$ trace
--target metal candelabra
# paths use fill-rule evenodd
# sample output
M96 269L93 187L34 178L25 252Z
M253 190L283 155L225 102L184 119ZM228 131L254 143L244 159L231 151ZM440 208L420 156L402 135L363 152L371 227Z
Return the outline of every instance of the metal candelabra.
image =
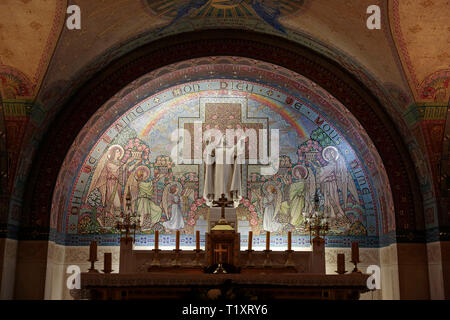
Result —
M309 214L305 212L303 214L305 218L305 229L310 231L310 242L312 233L314 233L314 238L320 238L325 237L329 230L329 219L320 208L320 201L318 191L317 189L314 198L314 206Z
M140 220L140 215L135 213L136 212L131 212L131 195L129 188L126 198L126 213L122 212L115 217L117 218L116 229L120 231L121 238L123 234L126 241L130 240L134 241L135 239L136 231L139 231L141 223ZM133 234L133 237L130 235Z

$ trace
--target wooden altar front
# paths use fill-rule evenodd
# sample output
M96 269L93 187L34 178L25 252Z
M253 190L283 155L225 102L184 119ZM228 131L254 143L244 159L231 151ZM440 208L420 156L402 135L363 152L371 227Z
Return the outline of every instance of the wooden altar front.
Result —
M272 299L285 300L312 299L317 300L359 300L360 294L368 291L366 282L369 275L360 274L328 275L306 274L281 274L269 277L265 274L190 274L156 273L150 272L143 274L104 274L82 273L81 278L82 290L73 294L77 299L108 300L161 299L214 300L211 294L220 292L219 299L258 300Z
M206 263L207 267L217 264L227 264L235 266L239 265L240 237L238 232L237 234L234 230L213 230L209 233L206 233L206 256L207 260Z

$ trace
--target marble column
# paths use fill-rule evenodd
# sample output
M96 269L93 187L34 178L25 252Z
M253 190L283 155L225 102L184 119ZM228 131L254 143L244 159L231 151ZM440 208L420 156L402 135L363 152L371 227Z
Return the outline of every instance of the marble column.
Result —
M397 243L398 271L399 279L400 299L405 300L414 299L430 299L429 281L427 251L427 246L423 243Z
M120 241L120 262L119 273L128 273L133 271L134 270L134 266L133 265L134 261L132 259L133 242L131 238L126 239L122 237Z
M24 299L29 300L44 299L47 263L48 241L40 241L26 240L18 242L15 289L14 299Z
M325 259L325 240L317 237L312 240L312 272L315 273L325 274L326 272Z
M14 285L15 281L16 265L17 251L18 241L13 239L3 238L5 239L0 239L0 300L9 300L14 298Z
M438 242L427 243L428 271L430 291L430 298L434 300L439 300L450 299L450 242Z

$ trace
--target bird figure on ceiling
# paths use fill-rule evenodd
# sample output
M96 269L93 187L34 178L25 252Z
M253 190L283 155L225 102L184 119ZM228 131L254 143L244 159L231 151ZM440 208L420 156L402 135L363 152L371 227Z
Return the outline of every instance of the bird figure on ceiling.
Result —
M181 5L176 11L177 11L176 15L171 22L167 25L161 28L159 31L160 32L168 28L177 22L182 18L189 14L192 10L199 9L206 5L210 0L191 0Z
M255 15L280 32L285 34L286 32L283 26L278 20L281 14L280 5L278 1L272 0L190 0L177 7L175 16L169 24L159 29L160 32L170 27L176 23L181 19L189 15L192 11L201 9L207 5L219 9L229 9L246 4L251 6Z
M227 6L235 6L240 4L244 2L246 0L222 0L224 1L216 0L218 1L214 1L215 6L216 5Z
M287 34L283 26L279 23L278 19L281 13L280 8L278 1L270 0L252 0L251 5L256 14L263 20L277 30L285 34Z

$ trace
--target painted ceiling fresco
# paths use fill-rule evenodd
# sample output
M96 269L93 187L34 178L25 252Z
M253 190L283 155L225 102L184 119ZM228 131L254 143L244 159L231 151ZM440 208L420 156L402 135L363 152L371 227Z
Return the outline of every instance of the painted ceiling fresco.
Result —
M126 0L115 3L114 5L90 1L81 5L89 13L83 20L85 27L79 32L63 32L46 84L47 90L39 96L44 104L53 104L49 91L58 92L57 87L66 98L70 90L63 84L69 80L80 81L94 72L100 66L144 43L166 36L188 31L216 28L237 28L278 35L311 47L338 62L349 66L349 70L369 87L394 110L400 111L412 101L395 50L389 30L371 32L365 26L365 13L368 6L363 2L343 3L339 1L250 1L246 0L236 1L197 0L189 1L146 1ZM383 8L385 1L371 1L370 5L378 3ZM345 17L340 15L339 12L345 12ZM73 59L67 59L70 54Z
M135 38L144 32L155 32L174 28L174 33L199 28L203 25L211 27L230 26L277 32L295 40L295 33L308 35L313 39L318 39L326 46L322 49L325 53L333 48L358 61L382 84L395 86L389 89L393 95L403 94L402 100L407 99L410 93L402 75L404 70L417 101L430 100L419 96L415 89L436 72L448 71L448 20L446 16L448 5L446 0L410 1L388 0L343 2L338 0L327 1L295 0L291 1L209 0L173 0L169 1L125 0L112 2L104 1L69 1L63 0L42 2L38 0L20 1L5 0L0 4L2 17L0 28L1 41L0 48L0 65L18 70L24 74L39 88L42 72L50 61L57 39L62 35L52 60L57 68L47 75L47 85L63 80L73 79L75 75L102 55L108 56L109 49L125 44L127 39ZM364 28L366 7L373 4L381 6L385 26L384 31L370 31ZM64 28L65 8L71 4L78 4L82 10L83 27L81 31L71 31ZM397 49L403 66L398 66ZM418 20L428 22L418 24Z
M253 67L257 62L239 58L246 75L246 81L226 76L238 70L236 65L225 63L235 58L213 57L208 61L199 59L168 67L172 72L157 70L153 74L165 74L160 77L148 75L136 81L105 105L84 128L68 155L59 176L52 208L52 230L56 241L74 245L83 243L93 234L103 235L98 240L108 243L117 243L116 216L123 210L126 192L130 188L133 209L142 216L142 233L138 238L138 245L150 245L155 229L162 233L163 245L172 245L175 230L182 230L184 244L189 245L195 230L205 231L208 209L203 198L204 164L188 165L174 163L171 152L174 145L169 136L176 129L190 129L195 121L202 121L202 129L278 129L280 133L280 168L276 174L267 176L260 174L261 165L247 164L242 166L243 197L237 210L238 228L244 240L251 229L254 233L256 247L263 231L272 231L279 239L279 247L285 240L287 231L293 231L297 244L305 246L309 240L302 213L311 211L312 198L319 189L322 208L332 217L329 245L343 246L352 236L361 239L366 246L378 246L378 236L394 229L389 184L377 152L363 130L341 104L309 80L278 67L263 63ZM276 198L274 209L275 220L269 225L263 223L266 211L262 204L269 198ZM174 202L166 202L169 193L179 199L176 204L182 223L172 224Z
M24 97L31 98L35 96L43 78L60 33L62 30L66 5L66 0L30 1L11 1L8 0L0 2L0 79L7 78L9 74L19 74L22 76L11 80L9 86L4 79L2 84L6 87L14 87L20 84L25 85L29 91L14 91L3 88L4 98L13 99L17 97Z
M390 16L392 23L393 35L412 90L416 101L447 106L450 96L450 55L449 51L450 39L450 23L448 17L450 9L448 1L434 1L430 0L420 1L404 1L394 0L389 2L390 6Z
M168 1L161 0L157 1L149 0L144 0L151 13L157 16L168 18L169 24L163 27L162 29L170 27L181 19L186 17L193 18L216 18L220 19L259 18L280 32L286 33L285 27L279 22L279 18L290 15L295 16L301 10L306 8L305 4L311 1L303 0L279 1L226 0L194 0L182 2L176 0Z

